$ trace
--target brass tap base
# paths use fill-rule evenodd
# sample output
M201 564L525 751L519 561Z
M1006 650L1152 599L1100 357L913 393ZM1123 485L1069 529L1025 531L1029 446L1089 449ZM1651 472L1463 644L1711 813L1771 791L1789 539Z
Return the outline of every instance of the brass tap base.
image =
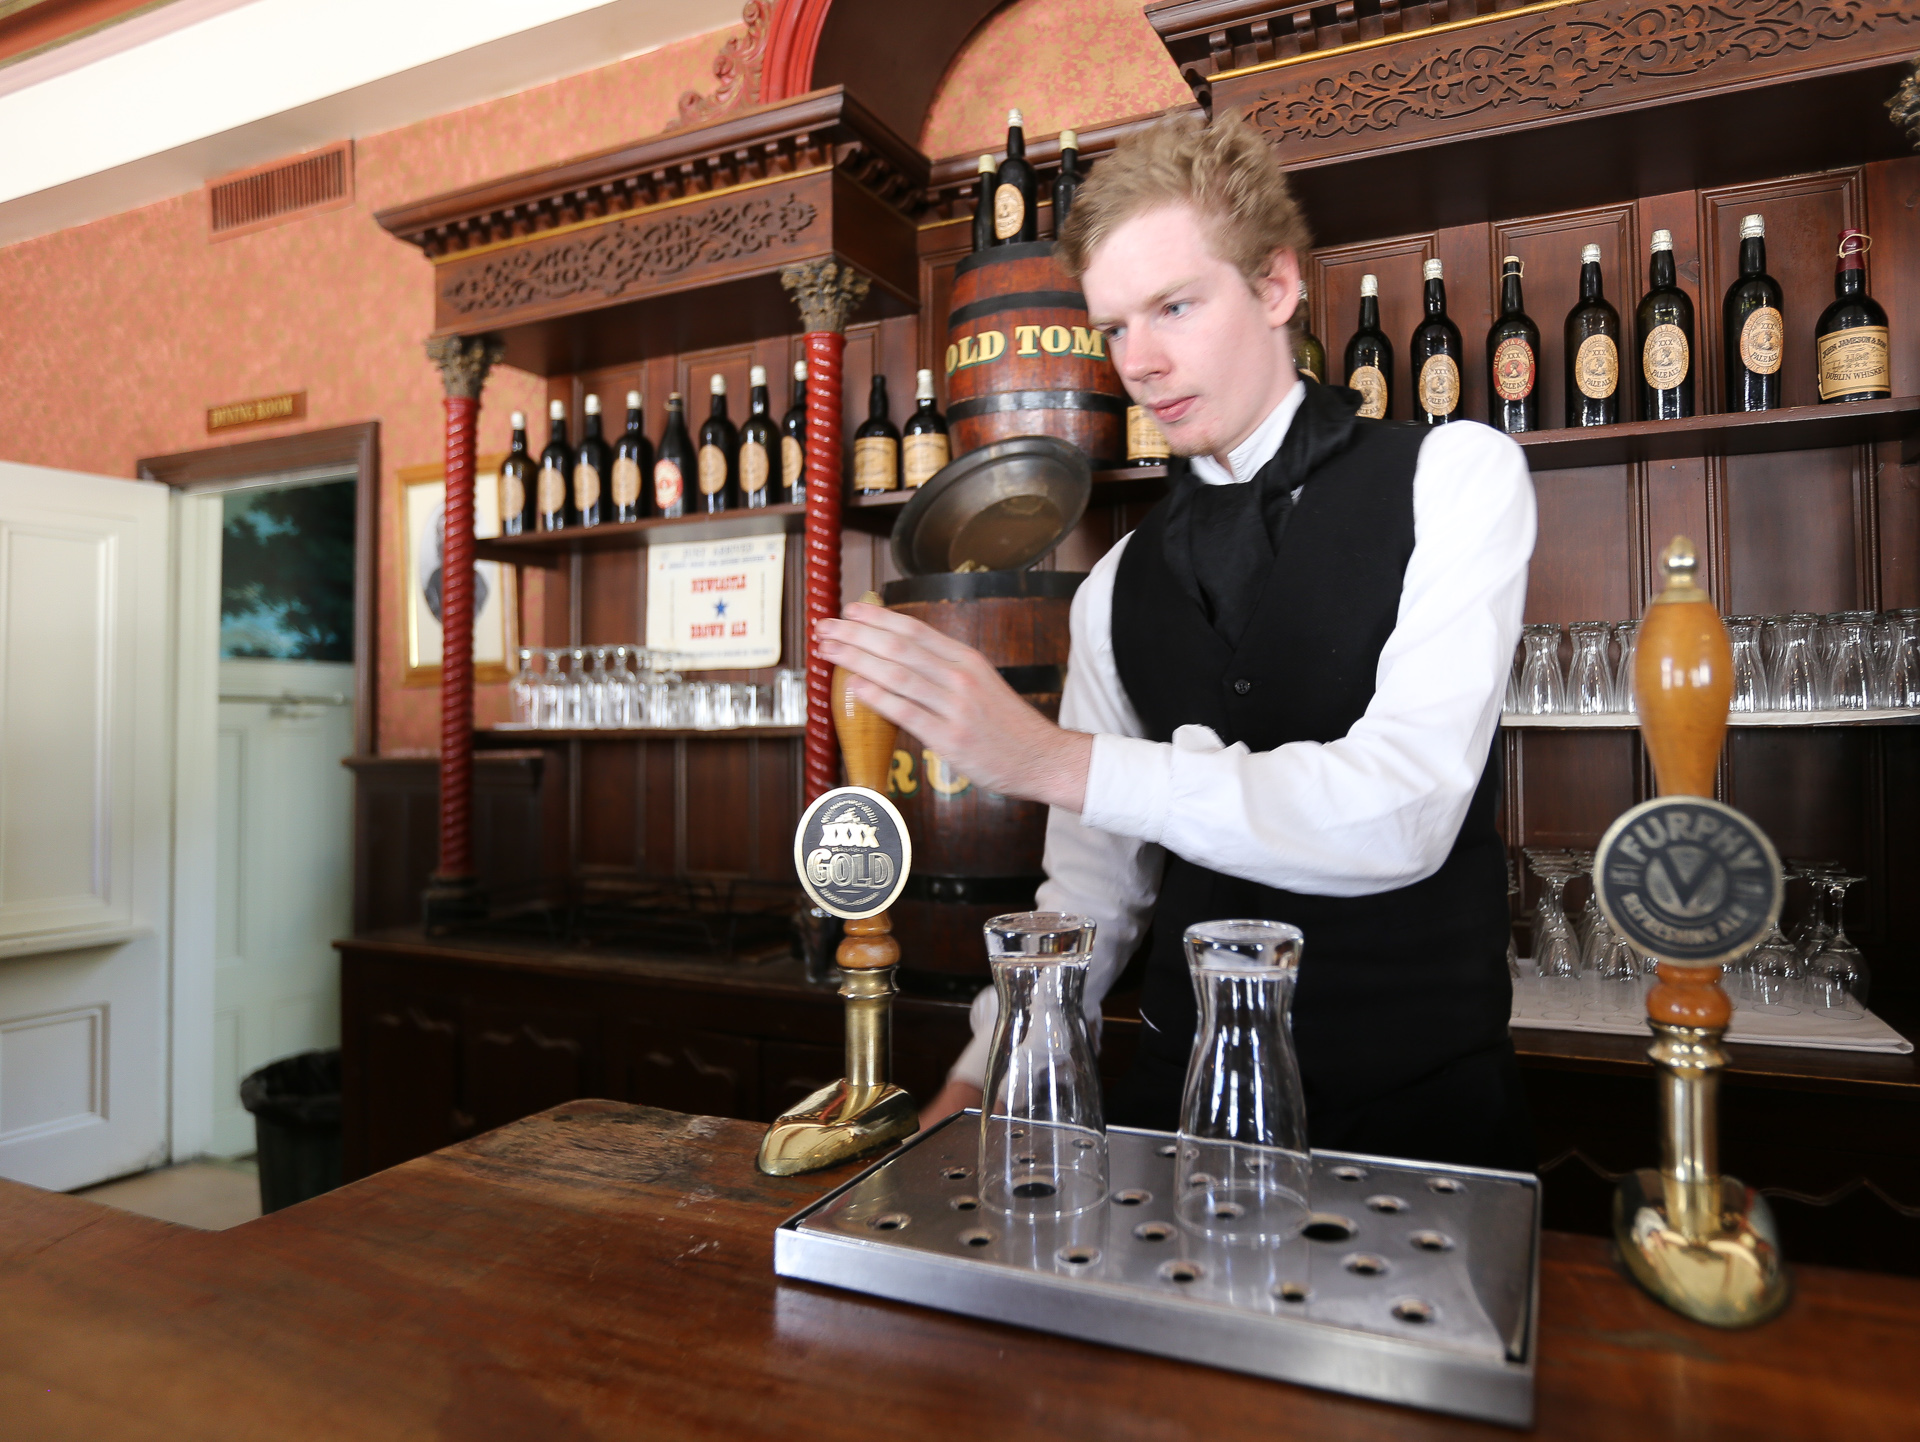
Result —
M1769 1208L1759 1194L1749 1192L1735 1177L1719 1177L1722 1208L1718 1233L1695 1241L1674 1226L1668 1214L1666 1178L1656 1169L1640 1169L1622 1177L1615 1190L1613 1215L1616 1244L1633 1278L1651 1295L1680 1314L1710 1326L1732 1329L1753 1326L1776 1316L1790 1301L1791 1283Z
M776 1120L764 1136L757 1159L758 1170L767 1175L790 1176L826 1169L883 1150L918 1131L917 1111L908 1092L889 1083L860 1088L843 1079L823 1087Z

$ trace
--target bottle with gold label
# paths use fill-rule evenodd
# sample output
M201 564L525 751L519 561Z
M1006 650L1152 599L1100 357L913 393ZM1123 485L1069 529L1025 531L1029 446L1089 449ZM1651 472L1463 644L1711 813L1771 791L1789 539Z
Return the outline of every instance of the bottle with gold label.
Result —
M1462 394L1462 366L1464 351L1460 331L1447 315L1442 262L1436 258L1423 263L1425 315L1413 334L1410 344L1410 365L1414 382L1415 420L1431 426L1443 424L1458 417Z
M779 434L771 418L766 369L754 365L750 371L750 415L740 428L738 475L741 506L748 509L763 508L771 504L778 485L773 472L780 455Z
M576 455L573 473L573 516L581 527L598 526L605 517L606 489L612 466L612 451L603 437L600 400L597 394L588 394L584 401L583 436Z
M1304 279L1300 284L1297 310L1294 319L1294 365L1298 374L1317 383L1325 383L1328 378L1324 346L1311 330L1307 288Z
M1836 299L1820 316L1815 332L1819 395L1821 403L1881 399L1891 396L1889 327L1886 312L1867 292L1864 256L1871 240L1861 231L1848 229L1840 233L1835 283Z
M1596 243L1585 246L1581 254L1580 297L1566 318L1564 336L1566 367L1566 410L1564 424L1569 427L1610 425L1619 421L1619 392L1621 381L1619 358L1620 323L1617 311L1604 299L1600 248Z
M512 436L509 454L502 463L500 473L501 501L501 531L503 535L518 535L532 531L536 526L534 500L537 483L537 469L530 454L524 412L514 411L511 415Z
M568 440L566 403L557 399L549 402L550 436L541 458L535 501L539 530L548 531L564 529L569 522L569 480L574 464L573 452Z
M653 449L644 431L642 395L639 391L628 391L625 431L616 443L610 483L611 519L617 523L640 520L645 514L645 483L653 469Z
M1523 265L1517 257L1507 256L1502 261L1500 314L1489 332L1486 348L1489 384L1489 422L1510 435L1539 429L1537 373L1539 334L1537 326L1525 312L1522 291Z
M853 488L857 492L869 495L899 489L899 432L890 419L886 382L883 374L874 374L871 384L868 418L855 432L853 471Z
M1031 242L1037 240L1037 174L1024 155L1024 133L1021 111L1009 110L1007 153L996 172L993 197L994 237L998 244Z
M663 518L678 518L688 514L688 489L696 472L696 454L686 422L685 401L681 393L673 392L669 397L667 422L659 443L653 470L655 516Z
M1739 275L1727 291L1723 307L1724 368L1726 373L1726 408L1727 412L1760 411L1780 406L1780 381L1784 350L1783 294L1780 285L1766 271L1764 218L1756 213L1743 218L1740 229Z
M936 408L932 370L922 369L917 372L916 409L905 424L902 445L902 468L905 486L911 490L921 487L949 462L950 444L946 420Z
M995 163L990 155L982 154L977 160L977 195L972 234L972 247L975 252L983 251L996 244L994 221L995 205Z
M806 495L805 467L806 449L806 390L807 366L803 360L793 365L793 383L791 404L781 423L782 503L805 505Z
M1695 414L1694 315L1692 300L1677 284L1672 238L1668 230L1655 230L1651 244L1649 288L1637 309L1637 330L1640 360L1640 418L1644 420L1686 418Z
M1059 138L1060 152L1060 170L1052 185L1052 219L1054 235L1061 236L1084 176L1079 170L1077 133L1068 128L1062 131Z
M1131 465L1152 465L1165 463L1170 455L1169 442L1153 416L1144 406L1133 404L1127 408L1126 426L1127 458Z
M698 494L694 501L697 512L712 513L724 512L734 504L737 491L738 431L728 417L726 381L723 375L716 373L710 377L710 415L700 429L697 459Z
M1346 385L1361 396L1363 403L1356 414L1373 419L1385 419L1389 414L1393 356L1391 343L1380 327L1377 276L1366 274L1361 277L1358 328L1347 344L1344 357Z

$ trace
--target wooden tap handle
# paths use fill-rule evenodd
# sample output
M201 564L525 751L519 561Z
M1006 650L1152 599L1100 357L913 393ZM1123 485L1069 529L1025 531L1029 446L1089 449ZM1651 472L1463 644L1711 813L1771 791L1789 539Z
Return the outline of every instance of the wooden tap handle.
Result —
M831 712L850 783L884 794L897 731L895 724L846 692L850 673L841 667L834 667L831 679ZM883 603L878 595L870 591L861 597L863 603L879 606Z
M1633 680L1642 736L1654 766L1660 795L1712 796L1718 759L1725 736L1732 689L1731 647L1723 624L1709 596L1697 586L1698 554L1690 539L1677 535L1660 557L1665 587L1649 606L1640 630Z

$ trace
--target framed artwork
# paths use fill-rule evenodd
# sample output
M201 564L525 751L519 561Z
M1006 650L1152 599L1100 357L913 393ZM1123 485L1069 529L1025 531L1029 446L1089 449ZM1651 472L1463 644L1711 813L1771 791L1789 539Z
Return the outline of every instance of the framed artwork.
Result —
M446 488L442 464L407 467L400 470L406 661L404 684L412 687L440 684L443 637L440 610ZM475 563L474 671L477 684L508 681L517 644L516 567L483 559ZM475 537L490 538L499 535L499 456L478 458L475 479Z

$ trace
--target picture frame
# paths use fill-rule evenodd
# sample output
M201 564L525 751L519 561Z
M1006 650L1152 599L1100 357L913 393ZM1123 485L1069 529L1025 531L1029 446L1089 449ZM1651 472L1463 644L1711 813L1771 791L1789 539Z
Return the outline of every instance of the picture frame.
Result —
M401 497L400 517L406 662L403 683L407 686L439 686L442 676L442 634L437 601L445 499L444 465L436 463L401 468L398 473ZM509 681L518 642L517 568L493 560L475 562L474 678L477 685ZM504 456L478 457L474 485L476 539L499 536L499 471Z

